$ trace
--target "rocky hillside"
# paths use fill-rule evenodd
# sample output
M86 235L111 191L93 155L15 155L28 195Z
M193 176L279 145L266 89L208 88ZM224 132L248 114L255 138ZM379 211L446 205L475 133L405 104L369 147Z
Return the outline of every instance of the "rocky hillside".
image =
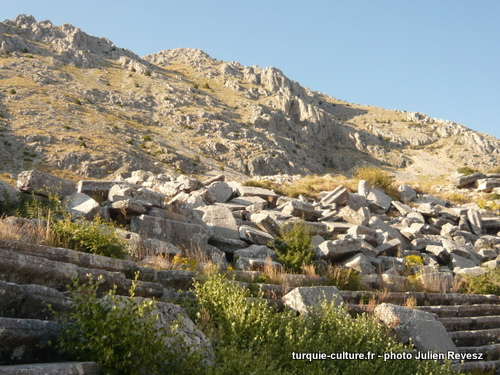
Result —
M331 171L349 171L361 164L381 165L408 179L427 174L447 174L465 165L486 171L499 165L499 140L489 135L478 133L456 123L430 118L423 114L351 104L308 89L286 77L276 68L245 67L236 62L223 62L212 58L202 51L193 49L168 50L142 57L116 46L110 40L91 36L71 25L54 26L50 21L37 22L33 17L23 16L0 23L0 137L0 172L14 174L27 169L44 170L76 180L80 177L103 178L116 173L144 169L159 173L185 172L198 175L217 174L222 169L227 176L323 173Z

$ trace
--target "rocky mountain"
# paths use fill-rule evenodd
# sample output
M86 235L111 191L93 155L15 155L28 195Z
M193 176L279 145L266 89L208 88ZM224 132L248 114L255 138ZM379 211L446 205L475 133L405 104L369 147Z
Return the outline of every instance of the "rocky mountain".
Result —
M79 177L104 178L116 173L144 169L159 173L183 172L198 175L218 174L221 169L227 176L324 173L330 171L350 172L358 165L380 165L409 180L419 175L445 174L464 166L485 170L498 166L500 161L500 141L492 136L475 132L457 123L430 118L425 114L385 109L348 103L311 90L288 78L277 68L244 67L240 63L219 61L197 49L175 49L141 57L130 51L117 47L109 40L92 36L71 25L54 26L50 21L37 22L32 16L19 15L16 19L0 22L0 159L3 173L16 174L23 170L38 169L61 175L75 180Z

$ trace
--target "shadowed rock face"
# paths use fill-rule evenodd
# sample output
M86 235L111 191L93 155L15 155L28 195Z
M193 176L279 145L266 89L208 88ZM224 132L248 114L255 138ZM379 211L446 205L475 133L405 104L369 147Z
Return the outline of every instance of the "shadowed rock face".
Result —
M180 171L201 174L224 168L225 173L258 175L324 173L331 169L348 171L361 164L386 164L400 169L410 176L417 174L443 174L465 165L486 170L499 164L499 141L493 137L475 132L453 122L430 118L425 114L385 110L380 108L350 104L311 90L288 78L277 68L246 67L236 62L229 63L216 60L198 49L167 50L141 58L132 52L118 47L105 38L94 37L69 24L57 26L48 21L37 22L33 17L23 15L0 24L0 46L4 78L15 80L0 108L5 122L4 143L0 145L0 159L11 173L20 173L24 162L44 162L51 170L64 169L81 176L101 178L115 172L129 172L139 168L163 172ZM26 128L41 129L36 134Z

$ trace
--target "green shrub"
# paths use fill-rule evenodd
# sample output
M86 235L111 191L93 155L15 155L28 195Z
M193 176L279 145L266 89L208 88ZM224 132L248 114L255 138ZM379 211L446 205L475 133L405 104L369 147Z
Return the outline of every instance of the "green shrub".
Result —
M310 230L302 219L300 222L288 223L283 226L280 235L272 246L278 255L278 261L282 263L285 267L288 270L299 273L302 271L301 266L311 264L314 255Z
M480 276L471 276L465 277L465 285L464 289L465 293L474 294L491 294L500 295L500 270L497 269Z
M328 279L327 285L334 286L341 290L360 290L361 273L351 268L345 267L336 266L328 265L327 269L323 272L318 273L322 276L326 276Z
M197 321L207 335L212 339L216 352L216 363L210 374L293 374L395 374L399 375L422 374L451 374L448 364L442 365L432 361L421 361L412 359L384 361L382 354L408 352L409 348L397 343L383 326L379 325L374 318L364 315L352 319L345 307L338 307L325 303L305 317L289 310L278 313L262 297L262 292L255 298L249 299L250 295L247 289L225 279L220 275L211 273L204 282L195 281L195 293L198 303ZM374 358L370 360L331 359L310 361L293 359L293 353L343 353L374 353Z
M468 166L466 166L457 169L457 172L462 174L466 176L476 173L480 172L479 171Z
M39 219L51 222L58 218L62 218L65 214L63 207L59 198L53 195L49 195L48 197L36 196L34 193L30 195L21 195L21 201L18 207L15 211L14 215L31 219Z
M51 226L51 239L54 246L64 247L88 253L123 259L126 254L124 241L117 236L113 227L109 224L97 219L91 222L85 220L73 221L68 217L64 218L66 219L54 221Z
M13 95L16 94L16 90L14 89L12 89L8 92Z
M413 275L414 273L414 269L424 265L425 263L422 257L418 255L409 255L404 258L404 264L408 275Z
M356 169L355 177L359 180L365 180L369 182L372 186L376 186L384 190L388 189L394 181L394 177L390 173L379 168L373 167L364 167Z
M71 311L62 313L56 313L61 327L61 335L57 344L60 351L74 360L98 362L106 374L164 374L183 373L179 367L181 355L176 354L176 350L184 349L184 354L189 352L180 339L176 340L172 329L166 327L160 330L154 326L158 317L152 313L156 303L152 300L146 299L139 301L132 299L137 284L135 280L130 290L130 298L116 296L116 289L111 290L104 298L97 298L97 289L102 281L102 277L96 281L89 277L88 283L82 284L75 280L69 290L70 297L75 301ZM168 347L164 339L170 337L176 348Z
M150 70L146 70L144 73L145 76L150 77L151 75L151 71Z

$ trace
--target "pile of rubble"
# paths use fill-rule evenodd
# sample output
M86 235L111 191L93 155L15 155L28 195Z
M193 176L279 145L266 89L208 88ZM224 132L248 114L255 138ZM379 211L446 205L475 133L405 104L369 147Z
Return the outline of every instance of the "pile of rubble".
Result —
M314 250L316 259L355 269L360 272L365 286L378 288L383 286L395 291L408 289L408 273L404 258L409 255L419 255L425 264L418 269L418 279L427 290L444 292L453 289L455 274L479 275L497 267L500 259L500 217L473 204L450 208L449 202L431 195L420 195L408 185L399 185L400 200L395 200L379 188L370 186L367 181L359 181L358 193L351 193L344 185L322 194L319 202L300 197L296 199L278 195L274 191L258 187L245 186L237 182L227 180L221 175L202 182L184 175L174 178L168 175L157 175L144 171L133 171L131 176L113 181L81 181L77 184L37 171L25 171L18 176L18 191L44 195L55 194L62 196L67 208L72 214L88 219L98 216L119 221L125 224L128 230L119 231L127 240L129 253L137 256L160 255L171 256L181 254L183 250L195 250L224 269L232 261L236 268L247 270L261 269L271 257L273 267L282 267L277 261L277 255L269 246L287 222L303 220L313 235ZM460 178L458 186L476 183L480 186L494 183L495 179L475 175Z

